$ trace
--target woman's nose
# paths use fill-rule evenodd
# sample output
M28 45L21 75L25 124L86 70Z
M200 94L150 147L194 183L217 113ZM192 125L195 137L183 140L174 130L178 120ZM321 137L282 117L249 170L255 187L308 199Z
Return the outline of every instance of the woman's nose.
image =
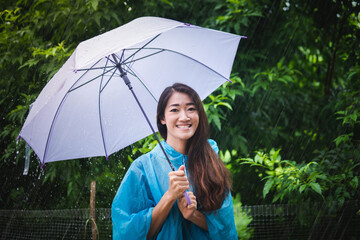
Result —
M186 111L180 111L180 115L179 120L184 121L189 120L189 119L188 115Z

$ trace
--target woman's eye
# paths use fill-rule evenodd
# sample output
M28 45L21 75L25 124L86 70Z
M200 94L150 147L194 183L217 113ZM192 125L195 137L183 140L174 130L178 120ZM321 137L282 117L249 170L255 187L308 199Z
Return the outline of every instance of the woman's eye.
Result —
M196 108L189 108L188 111L196 111Z
M179 110L175 109L171 109L170 112L177 112Z

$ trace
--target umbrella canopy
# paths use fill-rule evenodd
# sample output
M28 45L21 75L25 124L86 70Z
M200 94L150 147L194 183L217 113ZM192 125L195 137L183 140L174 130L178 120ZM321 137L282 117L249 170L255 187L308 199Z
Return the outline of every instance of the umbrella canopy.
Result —
M154 17L141 17L120 27L80 43L70 57L44 88L33 105L19 135L29 144L43 163L62 160L98 156L107 156L151 134L151 130L135 100L122 78L126 74L145 112L148 116L152 125L156 126L156 116L157 100L165 88L176 82L187 84L197 91L202 99L228 80L239 41L241 36L182 23L177 21Z

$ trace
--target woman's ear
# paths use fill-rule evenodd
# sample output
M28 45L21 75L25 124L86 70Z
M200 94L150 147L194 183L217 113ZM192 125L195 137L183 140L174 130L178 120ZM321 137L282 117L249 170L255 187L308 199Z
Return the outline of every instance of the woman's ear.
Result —
M164 119L161 119L160 121L162 125L166 125L166 123Z

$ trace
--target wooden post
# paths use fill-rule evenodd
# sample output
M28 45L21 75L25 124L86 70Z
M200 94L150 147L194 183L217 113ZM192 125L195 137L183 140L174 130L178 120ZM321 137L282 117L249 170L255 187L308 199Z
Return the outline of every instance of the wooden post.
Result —
M98 236L97 228L95 222L95 201L96 185L96 181L92 181L91 184L90 202L90 211L92 227L92 238L93 240L97 240L97 234Z

